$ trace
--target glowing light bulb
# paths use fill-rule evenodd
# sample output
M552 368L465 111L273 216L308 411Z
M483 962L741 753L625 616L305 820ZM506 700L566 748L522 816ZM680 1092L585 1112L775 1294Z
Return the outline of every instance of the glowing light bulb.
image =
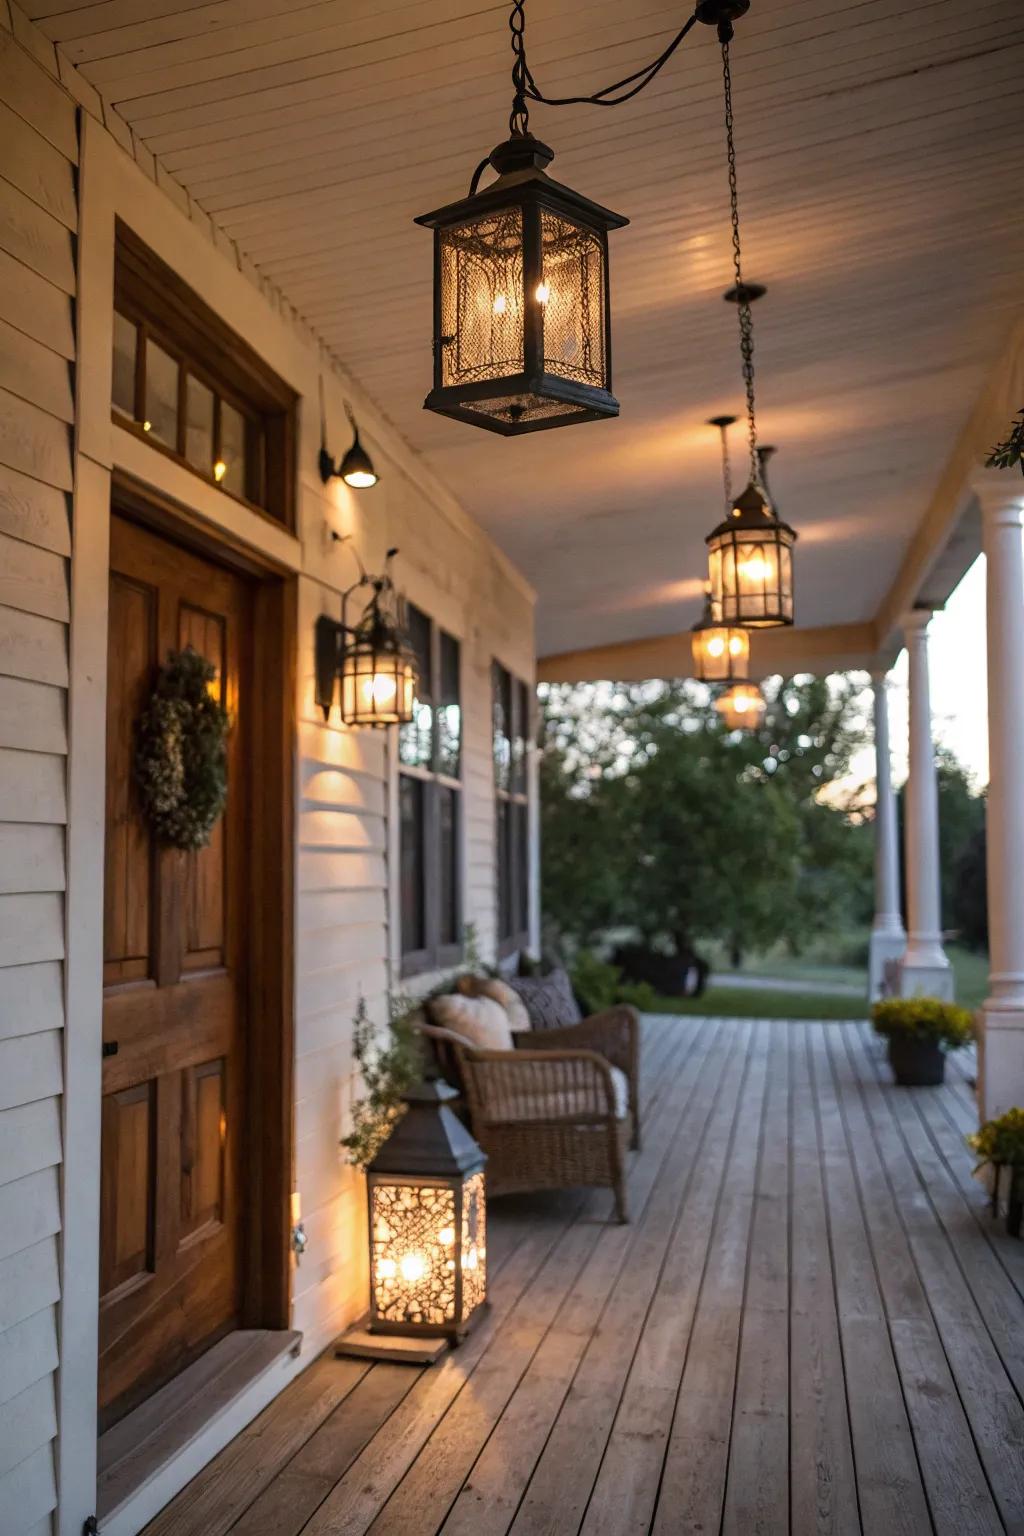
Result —
M493 302L493 313L496 315L501 315L505 313L507 309L507 298L505 294L499 293L495 298Z
M732 634L729 641L729 651L732 656L737 656L743 653L744 647L743 638L737 634Z
M369 488L377 483L377 474L359 470L353 470L343 475L344 482L352 488Z
M378 1261L377 1270L377 1274L378 1278L384 1280L393 1279L397 1272L397 1267L396 1262L392 1259L383 1258Z
M768 579L772 573L772 567L763 557L755 556L745 561L739 561L739 572L747 579L753 582L762 582Z
M712 657L717 658L723 654L725 648L725 644L721 636L715 635L708 640L707 645L708 654Z
M537 287L535 291L535 296L538 303L542 305L546 305L550 297L550 288L549 284L545 282L541 282Z
M222 481L227 472L227 463L222 459L218 459L213 466L213 475L216 482Z
M144 432L150 432L152 429L152 423L148 419L143 421L143 428Z
M383 707L393 704L397 693L397 682L392 674L374 674L361 682L361 691L365 705Z
M412 1253L404 1256L401 1260L399 1266L402 1279L409 1283L414 1283L423 1278L427 1271L427 1264L422 1254Z
M441 1245L447 1247L453 1246L455 1241L455 1234L454 1229L450 1227L446 1227L439 1232L438 1239Z

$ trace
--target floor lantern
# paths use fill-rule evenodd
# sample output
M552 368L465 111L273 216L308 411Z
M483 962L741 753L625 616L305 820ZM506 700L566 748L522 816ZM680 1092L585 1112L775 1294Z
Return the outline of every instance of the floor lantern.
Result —
M403 1096L405 1111L367 1168L370 1308L365 1324L342 1339L338 1352L378 1358L402 1358L421 1363L435 1358L446 1346L457 1343L481 1318L487 1306L485 1154L449 1106L457 1092L441 1079L423 1079Z

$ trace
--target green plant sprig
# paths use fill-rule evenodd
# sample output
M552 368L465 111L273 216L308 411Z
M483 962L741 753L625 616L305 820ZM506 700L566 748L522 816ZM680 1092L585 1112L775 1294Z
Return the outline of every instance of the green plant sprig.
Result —
M975 1035L972 1016L968 1010L937 998L915 997L884 1000L875 1004L870 1013L875 1032L888 1038L910 1038L943 1046L948 1050L960 1049L967 1045Z
M985 462L987 467L1006 469L1019 464L1024 475L1024 408L1018 414L1008 436L994 446Z
M979 1158L979 1167L989 1164L1024 1167L1024 1109L1015 1106L1000 1116L985 1122L977 1132L967 1136L966 1141Z

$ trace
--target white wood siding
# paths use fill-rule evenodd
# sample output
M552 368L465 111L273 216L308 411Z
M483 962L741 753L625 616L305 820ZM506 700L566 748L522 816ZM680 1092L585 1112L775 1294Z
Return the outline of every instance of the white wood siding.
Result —
M61 1129L66 783L65 687L67 682L68 571L73 402L77 125L74 104L46 71L0 28L0 1536L49 1531L56 1498L54 1462L56 1337Z

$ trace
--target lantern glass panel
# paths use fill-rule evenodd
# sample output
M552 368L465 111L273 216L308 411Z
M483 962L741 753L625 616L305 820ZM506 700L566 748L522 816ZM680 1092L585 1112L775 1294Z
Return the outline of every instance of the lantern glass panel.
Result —
M415 671L411 659L398 651L380 649L365 641L355 641L346 651L342 665L341 694L342 719L348 724L371 725L390 725L409 719L413 711L415 688Z
M545 209L541 213L541 240L542 278L533 297L543 310L543 352L545 372L601 389L608 387L605 334L604 249L598 234Z
M461 1251L462 1281L462 1314L467 1320L486 1299L486 1231L484 1173L479 1171L468 1179L463 1190L462 1246Z
M709 575L713 618L719 623L761 627L792 623L793 616L792 533L783 525L769 523L763 528L728 528L709 543Z
M370 1206L371 1326L381 1331L460 1333L486 1299L486 1224L484 1174L479 1171L462 1182L445 1180L388 1178L370 1175Z
M480 215L474 220L439 230L442 385L447 388L523 373L524 362L523 208L515 206Z

